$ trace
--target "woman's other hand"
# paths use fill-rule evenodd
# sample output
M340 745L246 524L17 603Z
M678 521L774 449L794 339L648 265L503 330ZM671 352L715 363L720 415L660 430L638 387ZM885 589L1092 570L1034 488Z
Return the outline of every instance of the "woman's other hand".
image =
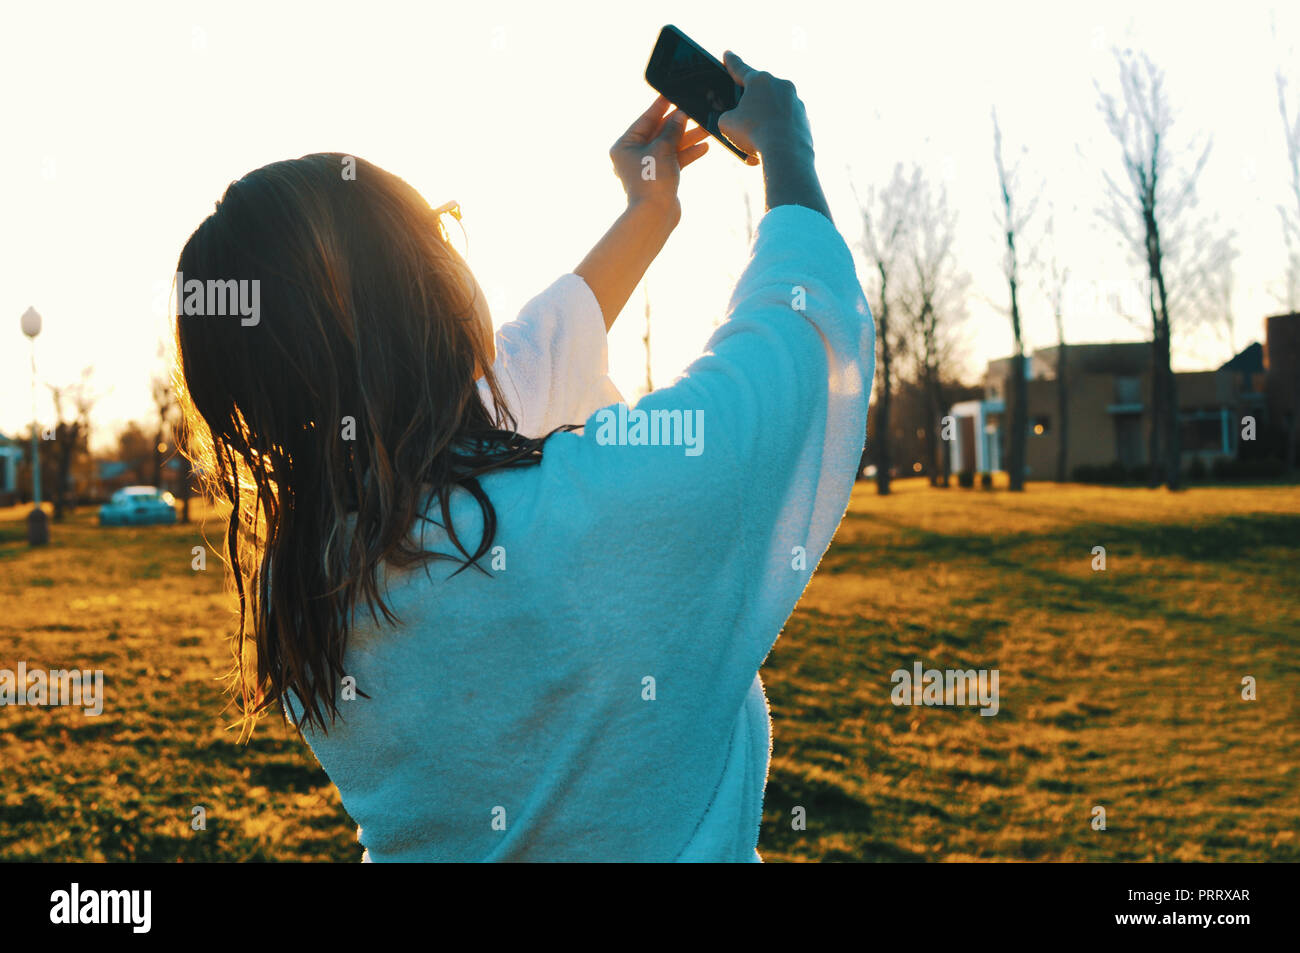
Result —
M707 131L697 126L687 131L687 115L677 108L665 115L671 103L660 94L654 102L628 129L610 149L610 156L616 173L626 192L629 206L644 204L662 209L675 223L680 216L680 205L677 194L680 170L707 152Z

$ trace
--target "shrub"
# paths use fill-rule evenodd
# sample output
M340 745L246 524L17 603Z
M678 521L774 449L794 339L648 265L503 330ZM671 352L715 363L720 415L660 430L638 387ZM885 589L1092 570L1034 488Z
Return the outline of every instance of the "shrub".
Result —
M1076 482L1099 484L1140 484L1146 482L1150 468L1143 466L1127 467L1117 462L1103 465L1081 465L1074 468L1073 477Z
M1241 460L1222 458L1216 460L1208 469L1199 457L1192 459L1187 471L1188 480L1197 481L1211 480L1227 482L1274 480L1285 477L1285 465L1280 459L1266 458ZM1117 462L1103 465L1082 465L1074 468L1073 478L1076 482L1098 484L1146 484L1149 474L1149 468L1145 466L1125 467Z
M1285 476L1285 465L1282 460L1274 458L1264 458L1240 460L1224 458L1215 461L1212 470L1215 479L1225 481L1241 481L1277 479Z

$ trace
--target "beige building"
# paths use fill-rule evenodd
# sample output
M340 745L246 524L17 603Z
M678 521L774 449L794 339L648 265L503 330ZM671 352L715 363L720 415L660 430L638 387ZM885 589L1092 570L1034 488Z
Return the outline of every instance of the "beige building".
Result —
M1295 412L1296 339L1300 337L1300 313L1270 318L1266 324L1269 347L1253 344L1216 370L1176 374L1184 467L1237 456L1243 416L1254 416L1260 429L1269 418L1282 422ZM1133 468L1147 465L1151 424L1151 344L1142 342L1067 345L1068 467L1072 476L1077 467L1116 465ZM984 377L984 398L953 405L949 412L955 419L952 472L990 472L1003 469L1006 457L1007 380L1011 358L990 361ZM1026 447L1027 476L1031 479L1054 479L1060 434L1056 375L1057 347L1036 351L1026 359L1029 434Z

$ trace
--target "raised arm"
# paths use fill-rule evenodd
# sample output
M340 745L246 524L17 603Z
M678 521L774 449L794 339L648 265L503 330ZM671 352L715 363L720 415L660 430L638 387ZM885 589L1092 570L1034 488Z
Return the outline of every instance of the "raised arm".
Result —
M559 434L548 445L540 468L565 517L553 533L555 559L575 559L572 576L582 578L581 597L602 593L602 635L628 638L645 657L644 670L675 679L705 672L711 706L731 718L827 547L848 503L861 455L873 369L874 330L849 249L831 222L811 162L811 146L793 88L754 77L740 101L777 128L723 122L741 147L754 146L766 167L769 211L759 223L750 260L731 299L728 319L716 330L703 352L675 382L642 398L632 410L604 408L587 421L583 434ZM763 90L787 100L762 105ZM771 161L784 148L790 161Z
M786 205L799 205L820 213L833 222L814 164L812 137L804 106L791 82L749 67L735 52L726 51L723 62L734 80L745 89L736 108L724 114L720 120L721 131L742 149L758 156L763 168L767 210Z
M600 306L606 329L610 328L680 219L681 209L677 194L681 170L707 151L706 131L698 127L686 131L686 115L677 109L665 116L669 102L660 95L648 110L625 132L609 151L613 165L627 195L627 208L574 270L589 285Z

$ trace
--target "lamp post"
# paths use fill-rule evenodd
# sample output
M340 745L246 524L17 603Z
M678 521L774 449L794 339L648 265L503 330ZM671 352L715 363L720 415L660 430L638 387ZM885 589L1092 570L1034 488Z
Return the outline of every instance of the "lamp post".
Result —
M28 518L28 543L33 546L43 545L49 542L49 532L48 519L41 506L39 447L36 394L37 388L35 352L35 339L41 330L42 322L41 316L33 307L29 307L21 316L21 327L24 334L31 340L32 356L32 410L33 414L32 435L32 465L33 509Z

